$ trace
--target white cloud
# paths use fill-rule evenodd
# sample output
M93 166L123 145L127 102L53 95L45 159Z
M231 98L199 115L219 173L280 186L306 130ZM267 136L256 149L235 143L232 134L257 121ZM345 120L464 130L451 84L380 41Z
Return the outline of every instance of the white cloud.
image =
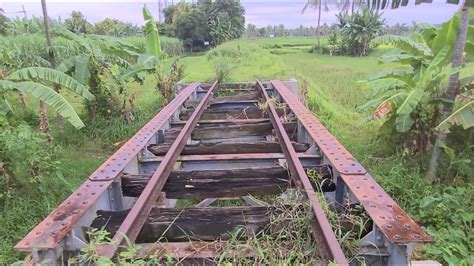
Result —
M55 19L59 17L63 19L67 18L73 10L78 10L82 12L88 20L94 23L107 18L114 18L139 25L143 25L143 19L141 13L142 5L146 3L156 20L158 17L158 0L142 0L138 1L124 0L77 0L70 1L60 0L47 0L49 16ZM246 10L246 23L252 23L260 26L284 24L287 27L297 27L301 25L307 26L316 24L317 15L315 10L309 8L304 14L300 14L306 0L297 0L293 1L285 0L243 0L242 2ZM435 0L433 4L424 4L417 6L413 5L413 0L410 6L401 8L394 10L385 10L384 15L387 23L392 24L405 22L409 25L412 21L434 23L439 23L448 20L457 9L456 5L447 4L442 0ZM0 8L4 9L8 16L13 17L23 15L20 13L13 13L21 10L23 4L27 12L28 17L35 16L42 16L40 0L0 0ZM331 4L329 12L322 12L321 22L330 24L336 22L335 14L339 11L335 4ZM168 0L168 4L173 1ZM174 0L175 3L180 0Z

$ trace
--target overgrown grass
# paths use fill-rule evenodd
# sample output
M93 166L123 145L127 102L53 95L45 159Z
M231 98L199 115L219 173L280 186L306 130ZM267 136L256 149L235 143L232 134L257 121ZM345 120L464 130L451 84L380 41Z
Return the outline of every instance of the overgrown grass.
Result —
M179 61L184 65L185 73L184 81L211 81L217 78L214 72L216 63L220 63L224 60L227 67L231 69L230 73L227 77L225 81L229 82L242 81L250 81L258 79L283 78L287 77L287 71L281 59L265 51L260 45L252 43L246 43L241 40L223 44L210 51L204 56L186 56Z

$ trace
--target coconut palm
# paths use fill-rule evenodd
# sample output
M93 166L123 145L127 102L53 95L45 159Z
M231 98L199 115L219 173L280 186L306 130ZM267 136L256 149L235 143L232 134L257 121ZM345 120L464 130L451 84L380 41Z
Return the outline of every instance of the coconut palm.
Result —
M445 100L441 114L441 118L443 121L441 125L453 120L457 123L459 123L459 116L463 114L468 115L470 112L470 123L473 124L474 113L472 113L473 109L472 101L464 106L467 107L460 110L464 110L462 113L458 112L452 114L454 105L453 103L458 95L459 89L459 73L453 73L449 78L448 87L446 93L447 102ZM469 7L467 6L468 0L465 1L461 11L461 22L459 26L457 37L454 43L455 47L455 51L452 60L452 64L453 68L461 67L462 63L463 54L465 50L469 20ZM439 144L443 143L446 141L447 135L446 130L440 130L436 136L436 141L437 145L434 146L427 176L429 179L433 179L436 175L438 166L438 161L442 151Z
M320 37L320 26L322 7L322 2L324 1L325 9L326 12L328 9L328 5L327 7L328 1L324 0L312 0L308 0L304 7L303 6L302 13L303 13L309 8L317 9L318 11L318 15L316 31L317 41L317 45L319 49L321 48Z
M368 51L371 40L379 34L383 29L385 21L382 17L383 14L365 7L362 11L351 14L343 13L336 15L340 21L339 26L341 29L341 34L344 40L347 51L352 55L364 56L368 54Z

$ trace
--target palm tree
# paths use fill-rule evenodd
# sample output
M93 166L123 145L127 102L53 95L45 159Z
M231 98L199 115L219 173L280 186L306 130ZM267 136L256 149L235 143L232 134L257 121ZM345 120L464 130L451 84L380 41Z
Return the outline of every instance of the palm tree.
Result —
M318 17L316 31L317 41L318 49L321 49L320 38L320 31L319 33L321 17L322 5L322 1L324 0L308 0L304 7L303 6L302 13L303 13L310 7L314 9L318 8ZM326 0L325 2L325 7L326 11L328 9Z
M465 0L464 4L461 10L461 21L455 45L455 49L452 61L452 67L456 68L461 66L464 49L466 41L466 37L469 23L469 11L468 0ZM456 72L450 75L446 95L446 101L444 101L443 108L441 114L441 120L444 120L450 116L453 111L453 104L459 91L459 72ZM427 176L430 180L435 178L437 172L439 159L442 150L440 145L446 141L447 135L446 131L439 131L436 135L436 145L434 146L428 169Z

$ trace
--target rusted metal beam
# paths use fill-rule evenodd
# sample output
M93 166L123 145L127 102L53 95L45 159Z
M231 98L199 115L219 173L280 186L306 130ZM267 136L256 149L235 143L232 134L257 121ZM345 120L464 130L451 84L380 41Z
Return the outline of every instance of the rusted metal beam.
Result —
M164 159L164 163L160 164L142 193L135 203L122 224L113 238L112 244L102 246L98 247L99 254L107 257L112 258L120 246L125 242L126 238L130 241L134 242L140 231L150 211L158 198L163 187L177 160L187 141L190 137L193 130L204 111L212 95L213 90L218 86L217 80L206 94L191 116L181 132L166 154Z
M260 92L265 100L266 108L275 131L286 159L287 164L292 178L294 178L297 185L303 190L311 205L315 218L315 222L312 223L312 232L315 239L319 246L319 252L321 257L325 263L333 261L338 265L348 265L348 262L338 242L330 224L319 202L318 197L312 186L310 181L296 153L277 113L275 106L261 82L257 81L257 88Z
M87 212L94 207L101 197L107 196L105 192L109 190L111 185L123 170L132 160L136 159L139 153L155 135L155 134L162 126L166 124L198 87L199 83L193 83L181 91L177 96L140 130L116 152L105 162L73 193L20 241L16 244L15 249L21 251L36 252L45 252L52 251L54 256L59 255L53 250L57 248L63 249L64 247L62 242L84 215ZM110 206L100 206L105 209L110 208Z
M307 132L316 143L327 161L337 170L342 180L357 199L363 206L367 213L388 240L393 243L431 242L432 238L427 235L422 228L413 221L368 173L363 167L345 147L340 143L336 139L321 123L286 87L280 80L272 80L271 83L273 87L279 95L302 124ZM340 189L344 184L338 184Z

